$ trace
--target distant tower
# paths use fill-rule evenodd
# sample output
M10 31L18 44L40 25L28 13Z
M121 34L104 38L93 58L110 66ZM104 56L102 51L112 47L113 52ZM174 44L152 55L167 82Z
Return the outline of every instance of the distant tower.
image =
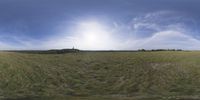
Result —
M74 47L74 45L72 49L76 49Z

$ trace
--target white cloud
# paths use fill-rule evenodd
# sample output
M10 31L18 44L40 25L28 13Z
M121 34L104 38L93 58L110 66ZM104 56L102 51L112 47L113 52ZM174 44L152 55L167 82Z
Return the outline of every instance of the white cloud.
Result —
M178 20L181 18L178 16L173 17L174 12L166 11L162 11L164 12L158 12L146 14L146 15L134 18L133 19L127 27L132 26L132 30L129 31L131 31L133 35L125 40L124 39L124 44L120 44L122 45L121 48L128 49L139 49L143 48L148 49L176 49L199 50L200 48L198 45L200 45L200 40L197 39L191 36L191 31L188 30L188 26L184 24L183 20ZM148 33L143 33L145 29L150 29L151 31L146 32ZM138 37L138 35L143 35L141 36L143 37ZM151 34L147 36L143 36L148 34Z
M0 42L0 50L11 49L12 49L11 46L8 45L2 42Z
M161 31L153 34L151 37L143 38L139 38L129 37L126 39L120 40L119 38L110 36L103 39L101 38L103 37L99 37L100 40L102 40L99 44L95 44L99 42L97 42L89 46L87 46L86 41L84 38L83 40L81 36L74 37L70 37L70 38L67 36L63 37L53 38L43 43L41 47L44 47L49 49L54 48L70 48L74 46L77 48L82 49L89 49L94 50L98 49L103 50L135 50L144 48L145 49L176 49L195 50L200 49L199 45L200 43L200 41L192 37L193 36L186 35L186 33L180 31L174 30L164 30L166 31Z
M136 40L130 41L134 43L132 47L132 48L136 49L140 48L149 49L179 49L192 50L196 49L194 50L200 49L199 45L200 43L200 41L190 36L185 34L178 31L168 30L170 31L164 31L156 33L152 36L148 38Z
M113 49L118 49L117 38L116 38L114 33L110 30L107 30L103 25L98 22L94 21L88 21L86 22L80 22L79 21L78 26L76 26L72 32L72 33L69 37L69 34L64 34L60 36L55 36L50 38L43 42L42 43L42 47L48 49L55 48L59 49L64 48L70 48L74 47L79 49L90 50L103 50L110 49L115 50Z
M96 21L88 21L78 22L77 26L74 26L73 31L69 32L72 34L65 34L66 32L65 30L62 34L53 36L46 39L41 40L37 40L25 37L23 38L9 36L14 40L18 42L22 46L17 46L4 42L0 40L1 49L57 49L70 48L74 47L79 49L98 50L135 50L144 48L145 49L175 49L196 50L200 50L200 40L197 39L191 36L188 30L188 27L181 22L183 21L179 21L179 17L175 16L176 17L169 17L172 13L168 11L164 11L162 12L150 13L143 16L136 17L128 23L122 24L115 22L113 23L113 27L108 27L100 22ZM150 36L145 33L141 33L146 29L150 29L153 31L147 31ZM147 36L138 37L138 35L145 35ZM173 21L177 19L174 23Z

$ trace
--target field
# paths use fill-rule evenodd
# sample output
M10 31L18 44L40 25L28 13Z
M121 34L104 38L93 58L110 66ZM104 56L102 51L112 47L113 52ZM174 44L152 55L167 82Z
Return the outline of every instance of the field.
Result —
M35 54L27 53L5 52L0 52L0 98L12 100L13 99L20 100L28 98L34 100L39 100L39 98L44 98L40 100L44 100L61 100L125 100L199 100L200 90L200 52L196 51L160 51L156 52L84 52L60 54Z

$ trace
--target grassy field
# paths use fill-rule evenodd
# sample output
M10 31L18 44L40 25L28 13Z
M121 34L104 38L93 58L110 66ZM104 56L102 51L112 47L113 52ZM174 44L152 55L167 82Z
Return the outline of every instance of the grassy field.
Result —
M111 100L111 98L122 100L150 100L150 98L158 98L158 100L199 100L198 95L200 95L200 52L172 51L163 51L161 52L85 52L61 54L31 54L25 53L3 52L0 53L0 98L11 98L50 97L62 97L65 99L60 98L56 100L64 100L70 98L76 100L95 100ZM38 98L32 100L39 100Z

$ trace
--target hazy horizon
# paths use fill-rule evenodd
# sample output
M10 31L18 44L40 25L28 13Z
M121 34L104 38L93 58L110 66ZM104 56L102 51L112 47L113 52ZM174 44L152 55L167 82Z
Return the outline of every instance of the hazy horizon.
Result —
M57 49L70 48L74 47L83 50L118 50L159 49L172 49L195 50L200 50L200 19L199 21L200 16L199 12L200 6L198 5L200 1L198 0L128 0L58 0L0 0L0 50L40 50Z

